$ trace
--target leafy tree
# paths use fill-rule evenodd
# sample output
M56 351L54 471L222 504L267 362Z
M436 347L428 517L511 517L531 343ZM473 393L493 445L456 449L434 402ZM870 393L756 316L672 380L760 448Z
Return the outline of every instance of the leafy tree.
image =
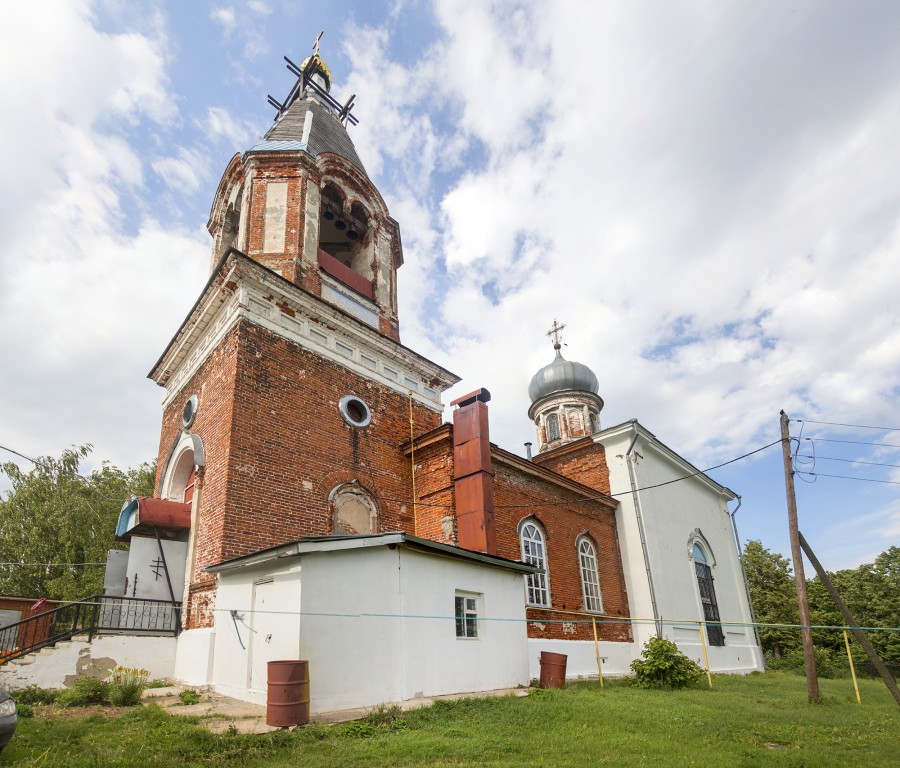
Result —
M799 623L799 615L794 577L790 562L785 556L767 550L759 540L749 540L744 548L743 560L756 619L758 623L795 625ZM800 647L801 643L799 630L759 627L761 647L767 655L777 659Z
M872 564L864 564L855 569L844 569L828 575L860 626L867 627L900 627L900 548L894 546L879 555ZM843 626L845 621L819 579L815 578L808 581L808 588L812 623L820 625ZM877 631L866 634L885 663L894 667L900 667L900 632ZM816 644L843 653L843 634L837 631L819 630L814 637ZM865 659L865 654L854 644L854 658Z
M105 559L108 549L122 547L114 541L117 518L123 504L131 495L152 495L156 467L148 462L125 472L104 461L101 468L82 478L78 465L91 451L90 445L65 450L59 458L41 457L30 471L24 472L14 463L0 464L0 471L8 477L12 487L5 497L0 496L0 594L68 600L77 599L102 591Z

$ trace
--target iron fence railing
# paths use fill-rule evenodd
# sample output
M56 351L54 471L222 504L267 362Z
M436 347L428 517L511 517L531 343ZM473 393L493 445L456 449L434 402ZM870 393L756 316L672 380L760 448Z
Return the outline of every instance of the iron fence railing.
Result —
M95 595L66 604L0 628L0 664L78 635L87 635L90 641L94 635L104 632L128 634L179 634L181 603L171 601L101 595Z

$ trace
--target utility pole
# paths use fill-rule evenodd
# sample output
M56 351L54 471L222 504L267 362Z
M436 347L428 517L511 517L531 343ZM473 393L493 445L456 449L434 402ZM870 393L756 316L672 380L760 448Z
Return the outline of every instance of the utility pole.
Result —
M811 703L818 703L820 698L813 643L810 615L800 540L794 482L794 475L791 458L789 428L789 418L782 409L780 419L790 540L801 627L805 671L808 685L808 698Z

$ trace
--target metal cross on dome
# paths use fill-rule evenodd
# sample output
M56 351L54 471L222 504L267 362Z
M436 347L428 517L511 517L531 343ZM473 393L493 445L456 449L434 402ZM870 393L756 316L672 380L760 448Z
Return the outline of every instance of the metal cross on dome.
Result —
M321 101L325 103L333 109L336 116L344 124L358 125L358 120L351 110L354 105L355 94L351 95L347 102L342 104L336 100L329 94L327 89L320 86L313 78L319 66L319 62L324 63L319 56L320 42L325 30L322 30L316 37L312 46L314 53L299 66L286 56L283 57L287 64L287 68L297 79L285 99L280 102L269 94L267 98L269 104L276 109L276 121L287 111L289 107L309 89L315 92Z
M561 348L560 335L561 331L567 326L564 324L559 324L558 321L554 318L553 325L546 335L553 337L553 346L555 350L559 350Z

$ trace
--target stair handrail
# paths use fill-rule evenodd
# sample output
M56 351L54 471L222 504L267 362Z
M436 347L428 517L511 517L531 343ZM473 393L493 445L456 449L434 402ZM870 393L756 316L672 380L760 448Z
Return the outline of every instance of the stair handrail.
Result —
M99 631L132 631L136 633L148 631L179 634L181 603L163 600L95 594L25 618L13 623L0 627L0 665L81 634L87 634L89 643ZM160 609L170 607L172 617L171 626L154 626L150 628L105 625L100 615L105 601L113 612L123 610L141 604L152 604L158 613L151 618L156 624Z

